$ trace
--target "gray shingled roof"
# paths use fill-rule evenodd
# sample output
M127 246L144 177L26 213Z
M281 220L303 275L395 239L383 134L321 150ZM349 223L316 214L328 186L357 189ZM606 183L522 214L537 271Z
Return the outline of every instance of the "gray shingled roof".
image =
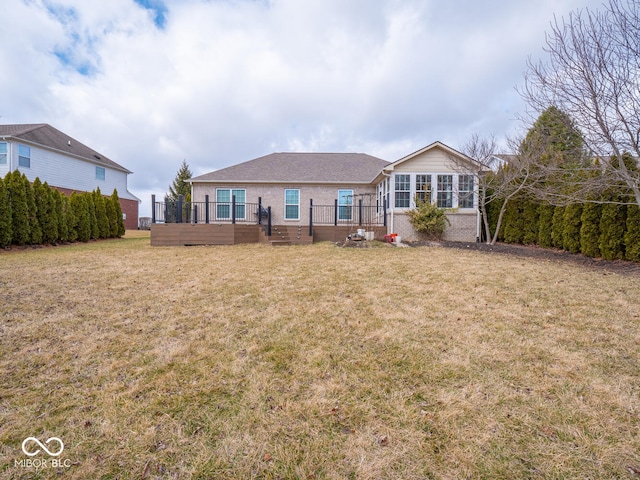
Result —
M260 183L370 183L389 162L363 153L291 153L274 153L193 178L191 182Z
M128 173L132 172L106 157L53 127L47 124L8 124L6 125L0 125L0 137L13 137L31 143L47 147L73 155L87 160L95 164L101 165Z

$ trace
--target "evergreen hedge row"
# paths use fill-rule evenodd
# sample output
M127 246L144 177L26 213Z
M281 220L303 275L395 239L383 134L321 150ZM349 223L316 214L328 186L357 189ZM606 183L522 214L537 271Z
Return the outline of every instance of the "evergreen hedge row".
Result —
M588 202L563 206L554 206L527 199L514 200L512 205L507 206L498 236L498 240L510 243L536 244L542 247L554 247L596 258L611 260L622 259L640 262L640 208L636 205L626 205L615 203L619 199L614 192L599 200L610 203L600 203ZM487 208L490 225L496 225L498 208Z
M98 188L92 192L75 192L69 197L36 178L32 185L25 175L17 170L7 174L4 179L0 178L0 247L6 248L12 245L32 245L64 243L78 241L86 242L92 239L121 237L125 231L119 199L115 189L110 197L104 197Z

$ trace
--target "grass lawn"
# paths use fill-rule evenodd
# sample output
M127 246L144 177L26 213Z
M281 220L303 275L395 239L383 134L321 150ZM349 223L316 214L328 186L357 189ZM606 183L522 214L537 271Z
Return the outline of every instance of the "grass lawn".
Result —
M123 239L68 246L0 252L0 478L145 479L557 479L640 478L640 279L565 263L434 247L348 249L326 244L274 248L260 245L225 247L149 247L149 236L137 234ZM23 454L22 441L31 436L43 441L56 436L65 443L60 457ZM26 460L45 459L47 468L26 467Z

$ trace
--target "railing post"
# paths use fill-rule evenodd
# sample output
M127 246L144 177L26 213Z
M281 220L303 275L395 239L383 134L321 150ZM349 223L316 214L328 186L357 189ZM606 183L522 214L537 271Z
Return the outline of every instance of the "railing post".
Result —
M338 224L338 199L335 199L334 202L334 226L337 226Z
M231 207L232 205L232 210L231 214L232 224L235 224L236 222L236 207L235 209L236 203L236 196L234 195L232 195L232 200Z
M205 223L208 224L210 223L209 204L209 195L205 195Z
M387 224L387 205L386 198L383 198L383 224L386 228Z
M362 220L363 214L363 208L362 199L359 199L358 207L359 211L359 226L362 226L363 222L363 218Z
M262 198L260 197L258 197L258 225L262 225L261 216L262 218Z
M151 196L152 208L152 221L151 219L152 224L155 224L156 222L156 216L155 209L156 207L155 194L152 194Z
M182 223L183 219L182 216L182 212L184 199L183 195L179 195L176 204L176 223Z
M198 209L197 204L194 203L193 206L193 223L196 224L198 223Z
M313 201L314 200L310 199L309 222L309 236L312 237L313 235Z
M164 221L165 223L169 223L170 218L171 219L169 215L169 200L167 196L165 196L164 209Z
M268 213L268 224L267 235L270 237L272 233L272 228L271 211L271 207L270 205L267 209Z

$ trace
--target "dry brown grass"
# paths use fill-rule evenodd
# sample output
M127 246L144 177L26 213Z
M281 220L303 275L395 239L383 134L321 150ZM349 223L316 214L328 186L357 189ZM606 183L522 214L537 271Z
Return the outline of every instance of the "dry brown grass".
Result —
M340 249L329 244L277 248L255 245L229 247L151 248L145 233L122 240L0 254L0 478L147 479L241 479L245 478L362 479L638 478L633 469L640 471L640 278L588 270L580 266L440 248L391 249ZM20 445L27 436L62 438L69 467L33 470L14 463L25 458Z

